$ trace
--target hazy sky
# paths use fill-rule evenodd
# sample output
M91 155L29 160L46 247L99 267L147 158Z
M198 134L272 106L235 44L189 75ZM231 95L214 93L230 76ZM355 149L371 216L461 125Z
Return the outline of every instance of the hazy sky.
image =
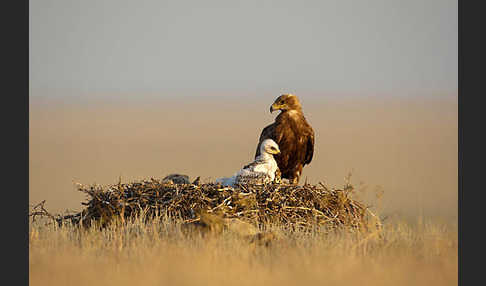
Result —
M30 0L30 79L32 95L38 90L51 89L67 89L87 91L154 91L159 92L178 91L230 91L234 92L280 90L315 92L374 92L398 90L405 91L436 91L457 92L458 30L457 1L444 0L292 1L228 1L168 1L142 0L134 1L112 0Z

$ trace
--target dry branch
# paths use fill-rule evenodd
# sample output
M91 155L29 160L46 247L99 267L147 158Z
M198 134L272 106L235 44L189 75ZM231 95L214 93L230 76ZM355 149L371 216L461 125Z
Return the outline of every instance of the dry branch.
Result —
M120 183L114 185L104 186L97 185L89 186L78 184L78 190L89 196L87 202L81 203L87 207L80 212L72 215L54 217L45 210L42 203L32 211L31 216L45 215L56 220L60 224L65 221L88 226L94 221L100 222L102 226L106 226L112 219L117 218L125 219L143 214L145 218L153 218L161 214L165 214L172 218L187 221L195 221L201 212L216 213L225 218L237 218L258 225L269 223L283 224L292 229L306 229L318 226L326 226L332 228L343 227L361 230L367 228L370 216L367 207L349 197L353 190L352 185L346 184L343 190L337 190L328 188L321 183L317 185L306 184L302 186L283 184L252 185L238 186L234 188L212 183L202 184L179 184L153 179L124 184Z

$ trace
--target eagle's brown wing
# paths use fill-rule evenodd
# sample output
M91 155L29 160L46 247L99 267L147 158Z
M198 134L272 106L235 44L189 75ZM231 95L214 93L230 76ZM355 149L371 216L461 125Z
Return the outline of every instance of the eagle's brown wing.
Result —
M310 130L311 132L307 140L307 145L305 158L304 165L307 164L308 164L312 161L314 150L314 132L311 127L309 126L311 128Z

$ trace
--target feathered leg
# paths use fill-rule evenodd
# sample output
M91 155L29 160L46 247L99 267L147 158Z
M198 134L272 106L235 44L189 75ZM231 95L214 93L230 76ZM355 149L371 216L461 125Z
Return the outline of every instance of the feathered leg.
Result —
M289 178L290 183L295 185L298 184L300 177L302 173L303 166L302 165L298 165L294 170L291 178Z

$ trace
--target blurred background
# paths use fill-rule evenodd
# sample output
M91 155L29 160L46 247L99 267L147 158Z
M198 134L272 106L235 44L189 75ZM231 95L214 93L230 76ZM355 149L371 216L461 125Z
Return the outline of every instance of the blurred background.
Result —
M274 120L276 114L269 114L269 106L280 93L294 93L300 98L306 118L316 131L315 159L304 170L301 182L322 182L334 187L342 187L345 177L351 172L351 182L363 192L358 192L366 202L376 204L375 195L384 192L380 205L387 214L457 218L457 134L458 58L457 1L261 1L203 1L39 0L30 2L30 73L29 204L46 199L49 210L80 209L84 196L76 191L73 182L108 184L152 177L161 178L170 173L183 173L206 181L230 175L252 160L261 129Z

